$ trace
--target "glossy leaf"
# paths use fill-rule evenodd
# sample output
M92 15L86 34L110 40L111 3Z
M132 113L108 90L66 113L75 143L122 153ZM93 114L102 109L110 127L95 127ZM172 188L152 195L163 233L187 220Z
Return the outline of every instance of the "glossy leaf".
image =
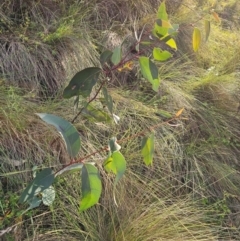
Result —
M87 97L89 96L91 92L93 87L97 82L101 69L97 67L88 67L90 68L86 68L77 73L71 80L68 86L64 89L63 96L65 98L71 98L71 97L80 95L86 98Z
M51 168L48 168L43 170L39 173L37 173L35 178L30 182L21 195L19 200L21 204L27 201L30 203L30 206L38 203L36 198L34 197L39 194L44 190L50 187L52 184L54 180L54 175Z
M167 14L165 1L163 1L160 5L157 13L157 17L162 20L168 20L168 14Z
M141 71L142 74L152 85L153 90L157 92L160 85L160 81L158 75L158 70L155 64L147 57L140 57L139 60Z
M42 200L44 205L49 206L52 204L55 199L55 190L53 186L50 186L50 187L42 191L44 192L40 193L42 194Z
M86 108L84 108L82 112L84 116L88 118L89 120L101 122L109 122L111 121L111 117L105 112L101 109L96 108L94 105L90 104L88 104Z
M192 38L193 49L196 53L197 52L200 46L201 40L201 31L196 27L195 26L193 33L193 40Z
M87 163L83 165L81 178L82 184L82 199L80 203L80 211L83 211L98 203L102 190L102 185L101 180L98 169L93 165Z
M113 103L111 95L110 95L105 87L103 87L102 90L103 96L104 94L104 99L108 109L111 114L113 113Z
M166 44L172 48L176 50L177 50L177 46L175 40L172 38L170 38L167 42L166 40Z
M111 57L111 60L114 65L118 65L116 64L120 63L122 56L121 46L116 47L113 51L113 53Z
M105 50L100 56L100 62L102 66L111 59L111 57L113 53L113 52L109 50Z
M153 56L155 60L160 61L165 61L172 57L172 54L169 52L165 50L163 51L162 49L154 47L153 52Z
M144 137L142 141L142 149L141 151L145 164L148 165L152 164L153 160L154 148L154 134L152 134L148 137Z
M109 144L108 144L110 152L112 153L116 151L118 151L122 148L121 147L117 142L117 138L116 137L113 137L109 140Z
M123 155L118 151L116 151L112 153L111 156L106 159L103 164L105 170L109 173L111 172L115 174L116 176L114 183L115 186L120 179L121 179L124 174L126 170L126 161Z
M205 41L207 41L210 33L210 27L211 29L210 21L209 20L205 20L205 33L206 37L205 35Z
M154 25L153 31L153 35L158 38L161 38L165 36L168 32L168 29L170 28L159 26L156 22Z
M37 113L38 116L47 123L53 125L61 134L65 142L67 149L68 153L71 157L75 157L78 153L80 148L81 143L80 142L80 137L78 132L74 126L72 124L65 120L57 116L51 114L41 113Z
M76 171L80 170L83 166L83 164L81 163L75 163L73 164L72 164L68 166L67 166L59 171L55 174L55 177L60 175L66 172L72 171Z

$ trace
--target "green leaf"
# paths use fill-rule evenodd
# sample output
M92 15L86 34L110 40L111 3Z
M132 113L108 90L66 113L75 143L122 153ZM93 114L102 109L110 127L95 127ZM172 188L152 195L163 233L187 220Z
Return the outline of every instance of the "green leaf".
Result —
M170 28L159 26L156 22L154 25L153 31L152 31L154 36L158 38L161 38L165 36L168 32L168 29Z
M109 141L109 144L108 145L111 153L116 152L114 151L118 151L122 148L121 147L117 142L117 138L116 137L112 137Z
M121 46L116 47L113 51L113 53L111 57L111 60L114 65L118 65L116 64L120 63L122 56Z
M193 46L193 50L196 52L197 52L200 46L201 40L201 31L196 27L195 26L193 33L192 42Z
M205 41L207 41L209 36L211 27L210 22L209 20L205 20L205 32L206 38L205 36Z
M168 20L168 15L166 11L166 5L164 0L160 5L157 13L157 17L162 20Z
M87 209L96 204L99 200L102 190L102 185L100 177L98 170L95 166L86 163L86 164L83 165L82 172L81 181L82 179L82 199L80 205L80 211L83 211Z
M30 210L37 207L41 204L42 200L39 198L35 196L32 198L32 199L27 201L29 205L29 206L26 211Z
M111 121L111 117L107 113L102 110L95 107L91 104L88 104L86 108L84 108L82 112L86 118L87 117L90 120L94 121L103 122L109 122Z
M154 146L154 134L152 134L148 137L144 137L142 141L142 149L141 151L145 164L148 165L152 164L153 160Z
M102 90L104 97L105 102L110 113L112 114L113 112L113 103L111 95L110 96L106 88L104 87L103 86Z
M42 191L44 192L40 193L42 194L42 200L44 205L49 206L52 204L55 199L55 190L53 186L50 186L50 187Z
M172 57L172 54L169 52L165 50L163 51L162 49L154 47L153 52L153 56L155 60L160 61L165 61Z
M57 116L51 114L41 113L37 113L38 116L47 123L53 125L61 134L66 144L67 149L68 153L71 157L75 157L78 153L81 145L79 133L73 125L67 121Z
M175 40L172 38L170 38L167 42L166 40L166 44L172 48L176 50L177 50L177 46Z
M109 50L105 50L100 56L100 62L102 66L111 59L111 57L113 53L113 52Z
M114 183L114 187L120 179L121 179L124 174L126 170L126 161L123 155L118 151L114 151L111 156L106 159L103 164L104 168L108 173L113 172L116 176Z
M139 60L141 71L142 75L143 73L144 78L146 78L152 85L153 90L157 92L160 85L160 81L158 75L158 70L155 64L147 57L140 57Z
M97 67L88 67L90 68L86 68L77 73L71 80L68 86L64 89L63 93L63 97L66 98L72 98L70 97L81 95L86 98L87 97L89 96L91 92L93 87L96 83L98 79L101 69Z
M55 176L56 177L66 172L72 171L76 171L80 170L83 166L83 164L81 163L76 163L72 164L68 166L67 166L56 173Z
M21 195L19 200L21 204L27 201L30 203L30 207L32 204L33 206L38 203L37 199L35 198L34 197L43 191L51 186L54 180L54 175L51 168L48 168L43 170L39 173L36 176L32 181L32 182L28 184L28 185Z

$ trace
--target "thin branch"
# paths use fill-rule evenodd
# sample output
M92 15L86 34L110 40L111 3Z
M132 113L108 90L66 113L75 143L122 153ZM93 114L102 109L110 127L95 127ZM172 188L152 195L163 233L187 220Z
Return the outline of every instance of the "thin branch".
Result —
M126 138L120 139L122 140L117 141L118 144L128 141L132 139L136 139L138 137L146 135L149 130L153 130L163 125L167 125L168 124L174 120L179 119L179 117L176 117L176 116L168 120L152 126L136 134ZM95 155L104 151L108 151L110 147L106 146L101 148L100 149L89 154L77 160L74 160L69 163L55 173L55 174L59 172L65 168L72 165L72 164L83 163L89 158Z
M72 125L79 116L86 107L87 109L87 107L90 103L96 99L100 91L105 83L105 81L103 81L100 86L99 88L93 97L89 100L85 106L81 108L81 109L73 119L73 120L71 121Z

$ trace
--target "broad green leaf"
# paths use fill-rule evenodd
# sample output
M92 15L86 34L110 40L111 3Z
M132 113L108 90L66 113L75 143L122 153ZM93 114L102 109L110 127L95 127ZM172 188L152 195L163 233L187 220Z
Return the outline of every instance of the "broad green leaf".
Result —
M160 81L158 75L158 70L155 64L147 57L140 57L139 60L141 71L142 74L152 85L153 90L157 92L160 85Z
M125 172L126 168L126 161L123 155L118 151L114 151L111 156L106 159L103 164L105 170L109 173L109 172L113 172L116 176L114 183L115 186L120 179L121 179Z
M152 83L151 81L152 85L152 89L156 92L158 92L158 91L160 84L160 79L153 79Z
M42 200L44 205L49 206L52 204L55 199L55 190L53 186L50 186L50 187L42 191L44 192L40 193L42 194Z
M193 33L192 42L193 46L193 50L196 52L197 52L200 46L201 40L201 31L196 27L195 26Z
M116 47L113 51L113 53L111 57L111 60L114 65L118 65L116 64L120 63L122 56L121 46Z
M109 122L111 121L111 117L105 112L101 109L99 109L95 107L91 104L88 104L86 108L84 108L82 112L86 118L87 117L89 120L94 121L103 122L107 121L105 122Z
M75 157L78 153L80 148L81 143L80 142L80 137L78 132L74 126L72 124L65 120L57 116L51 114L41 113L37 113L38 116L47 123L53 125L61 134L66 144L67 149L68 153L71 157Z
M54 180L54 175L51 168L48 168L41 171L41 172L37 174L35 178L30 182L21 195L19 200L21 204L27 201L30 203L30 206L38 203L37 199L35 198L34 197L39 194L44 190L50 187L52 184Z
M93 87L96 83L98 79L101 69L97 67L88 67L90 68L86 68L77 73L71 80L68 86L64 89L63 93L63 97L66 98L71 98L71 97L80 95L86 98L87 97L89 96L91 92Z
M109 144L108 144L110 152L112 153L116 151L118 151L122 148L121 147L117 142L117 138L116 137L113 137L109 140Z
M113 172L115 175L117 172L116 167L115 167L112 156L110 156L104 161L103 166L107 173L108 171L108 173Z
M80 211L83 211L87 209L96 204L99 200L102 190L102 185L101 180L98 169L93 165L87 163L83 165L81 178L82 184L82 199L80 203Z
M83 164L81 163L74 163L74 164L67 166L59 171L55 174L55 177L60 175L66 172L72 171L76 171L80 170L83 166Z
M100 56L100 62L102 66L111 59L111 57L113 53L113 52L109 50L105 50Z
M168 20L168 15L166 11L166 5L164 0L160 5L157 13L157 17L160 19L164 20Z
M209 20L205 20L205 32L206 38L205 36L205 41L207 41L209 36L211 27L210 22Z
M154 36L158 38L161 38L165 36L168 32L168 30L169 28L159 26L156 22L154 25L153 31L152 31Z
M148 137L144 137L142 141L142 149L141 151L145 164L148 165L152 164L153 160L154 146L154 134L152 134Z
M26 211L30 210L37 207L41 204L42 200L39 198L35 196L32 198L32 199L27 201L29 205L29 206Z
M110 95L105 87L103 87L102 90L103 96L104 94L104 99L108 109L112 115L113 111L113 103L111 95Z
M153 52L153 56L155 60L160 61L165 61L172 57L172 54L169 52L165 50L163 51L162 49L154 47Z

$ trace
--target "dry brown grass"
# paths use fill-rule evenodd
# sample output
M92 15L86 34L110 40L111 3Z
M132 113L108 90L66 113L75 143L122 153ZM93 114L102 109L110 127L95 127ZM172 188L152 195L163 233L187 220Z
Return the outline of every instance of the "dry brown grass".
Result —
M72 1L33 1L25 2L11 0L13 1L4 1L0 5L0 15L3 20L0 26L0 41L1 45L0 64L0 69L1 77L6 83L24 88L44 96L55 95L66 82L70 75L72 76L77 70L97 63L96 58L97 54L93 46L90 34L90 29L86 29L86 23L82 23L88 11L83 4Z

